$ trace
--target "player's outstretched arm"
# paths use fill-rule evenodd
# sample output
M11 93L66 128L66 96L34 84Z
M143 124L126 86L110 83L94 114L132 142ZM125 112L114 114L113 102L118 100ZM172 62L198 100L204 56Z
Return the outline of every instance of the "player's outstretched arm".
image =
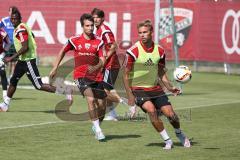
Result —
M50 72L49 77L53 79L56 75L57 74L57 70L61 62L65 55L66 51L65 50L65 45L60 51L58 55L56 61L55 59L54 65L51 71Z
M175 96L181 93L181 90L178 88L172 85L169 79L168 78L167 74L165 72L160 79L162 83L160 83L164 85L164 88L165 86L167 90L173 93L174 97Z

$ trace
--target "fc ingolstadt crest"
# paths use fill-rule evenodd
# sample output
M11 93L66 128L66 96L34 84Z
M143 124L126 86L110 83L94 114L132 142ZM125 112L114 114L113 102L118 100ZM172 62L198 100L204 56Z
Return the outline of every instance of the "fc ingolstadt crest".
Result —
M174 8L174 16L176 31L177 44L179 48L180 47L183 46L187 38L192 24L193 16L193 11L188 9L182 8ZM172 37L173 31L171 25L172 24L171 13L169 8L162 8L160 11L160 23L159 28L160 34L160 41L167 49L171 49L172 44L173 40L173 35Z

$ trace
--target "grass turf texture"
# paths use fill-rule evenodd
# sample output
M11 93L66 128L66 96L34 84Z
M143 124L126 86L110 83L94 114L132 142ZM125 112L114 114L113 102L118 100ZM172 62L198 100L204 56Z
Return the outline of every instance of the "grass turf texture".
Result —
M175 146L173 150L169 151L162 150L163 143L159 135L153 128L148 120L134 122L130 121L108 122L104 121L102 125L107 141L101 143L95 140L91 132L91 125L90 121L73 122L64 122L60 120L55 116L54 111L55 104L65 98L63 96L31 90L18 89L11 104L10 112L4 113L0 113L0 157L5 160L22 159L28 160L32 159L39 160L58 160L69 159L73 160L86 159L132 159L142 160L151 159L166 159L170 160L183 159L185 160L190 159L198 160L207 159L215 160L226 159L240 159L240 143L239 139L240 131L239 127L240 121L240 107L239 76L228 76L221 74L199 73L193 73L193 79L187 84L183 86L184 94L177 97L170 96L171 101L175 109L179 114L181 118L182 129L190 138L193 137L193 144L192 148L188 149L182 147L175 136L172 128L167 121L163 118L165 122L165 127L174 141ZM76 113L87 111L86 102L80 96L74 95L75 102L72 107L72 111ZM123 115L129 109L124 106L118 106L117 110L119 115Z

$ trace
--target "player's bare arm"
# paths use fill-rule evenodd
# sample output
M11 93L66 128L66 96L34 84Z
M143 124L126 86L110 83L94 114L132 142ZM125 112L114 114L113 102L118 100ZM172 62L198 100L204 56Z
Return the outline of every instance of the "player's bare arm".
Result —
M113 43L109 45L111 45L111 46L109 50L106 55L106 60L110 57L111 57L114 52L116 52L116 51L118 47L116 42Z
M54 78L57 73L57 70L61 62L64 57L66 52L64 51L65 45L59 52L57 59L55 60L54 65L49 75L50 78Z
M4 51L5 52L9 50L11 45L10 39L8 35L6 35L6 37L4 39L5 44L3 49Z
M131 81L131 79L129 79L129 75L130 69L126 67L124 67L123 72L123 79L124 85L128 99L128 104L129 106L133 106L135 103L135 97L132 92L130 87Z
M167 74L165 72L160 79L162 83L167 90L173 93L174 97L175 96L181 93L180 89L172 85L172 84L168 78Z
M105 62L105 58L104 57L100 57L99 60L98 64L94 66L90 65L89 64L88 71L89 73L93 73L93 72L98 70L102 68Z
M15 54L12 56L8 58L6 58L5 57L4 62L7 63L11 61L15 58L18 57L23 54L27 52L28 50L28 41L25 41L20 44L22 44L22 48Z

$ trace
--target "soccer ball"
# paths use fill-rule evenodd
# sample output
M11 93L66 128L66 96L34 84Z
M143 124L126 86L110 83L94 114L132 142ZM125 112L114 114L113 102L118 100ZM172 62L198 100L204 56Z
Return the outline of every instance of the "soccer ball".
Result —
M180 83L186 83L190 81L192 76L191 71L187 66L182 65L176 68L175 69L173 73L173 76L176 81Z

